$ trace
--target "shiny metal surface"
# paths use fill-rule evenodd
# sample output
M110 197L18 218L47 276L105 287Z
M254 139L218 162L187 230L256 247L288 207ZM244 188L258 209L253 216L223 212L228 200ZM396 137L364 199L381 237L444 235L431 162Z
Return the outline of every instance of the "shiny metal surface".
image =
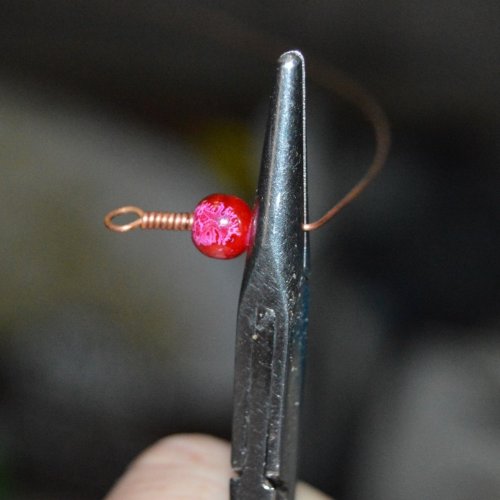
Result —
M240 298L237 327L232 444L232 465L236 476L231 482L231 500L293 499L295 490L299 417L306 342L308 287L308 234L302 230L302 224L307 222L305 123L305 70L303 56L295 50L282 55L278 62L276 87L272 99L256 200L255 237L249 253Z

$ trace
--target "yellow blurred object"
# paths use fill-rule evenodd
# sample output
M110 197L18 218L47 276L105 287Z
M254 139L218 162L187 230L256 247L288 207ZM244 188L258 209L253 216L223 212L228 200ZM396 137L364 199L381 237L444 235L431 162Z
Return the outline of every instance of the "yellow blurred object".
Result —
M202 151L204 158L213 169L217 177L221 182L233 188L241 196L250 200L254 193L256 181L253 174L259 161L253 153L251 132L248 126L242 121L218 118L205 123L197 133L195 143Z

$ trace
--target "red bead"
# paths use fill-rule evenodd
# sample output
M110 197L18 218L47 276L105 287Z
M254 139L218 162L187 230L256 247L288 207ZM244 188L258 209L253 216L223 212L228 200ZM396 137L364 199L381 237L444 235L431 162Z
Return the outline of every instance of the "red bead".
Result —
M228 259L236 257L247 249L249 233L252 217L252 213L245 201L233 195L213 194L206 197L195 207L192 231L192 239L198 250L209 257L221 259Z

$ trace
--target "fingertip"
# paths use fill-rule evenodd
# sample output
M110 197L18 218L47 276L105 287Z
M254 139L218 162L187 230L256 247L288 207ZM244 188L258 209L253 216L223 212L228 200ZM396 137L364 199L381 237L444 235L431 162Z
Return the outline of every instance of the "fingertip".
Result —
M230 448L229 443L221 439L209 435L201 434L176 434L163 438L142 452L133 463L132 466L137 465L149 464L154 465L168 465L172 462L179 464L194 465L199 464L203 465L208 463L229 469L229 460Z
M217 438L199 434L178 434L162 439L143 452L130 466L106 498L106 500L159 500L179 498L195 498L201 500L218 500L229 497L229 480L231 476L229 444Z

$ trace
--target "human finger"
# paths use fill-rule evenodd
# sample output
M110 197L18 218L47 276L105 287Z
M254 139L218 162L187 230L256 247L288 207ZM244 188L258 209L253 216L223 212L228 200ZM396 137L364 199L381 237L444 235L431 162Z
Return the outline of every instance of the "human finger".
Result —
M170 436L161 440L141 454L131 465L109 494L105 500L173 500L179 499L216 500L228 498L228 482L233 473L230 467L230 447L228 443L210 436L198 434L187 434ZM298 484L296 500L327 500L331 498L307 485Z

